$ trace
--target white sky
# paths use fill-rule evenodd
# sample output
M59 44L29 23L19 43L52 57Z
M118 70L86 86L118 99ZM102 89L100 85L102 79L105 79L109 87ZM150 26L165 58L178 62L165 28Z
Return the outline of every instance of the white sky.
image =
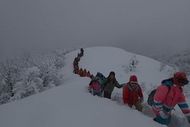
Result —
M0 54L3 55L11 50L21 50L24 48L38 47L40 48L44 47L67 48L75 48L92 46L97 45L110 45L120 47L130 51L150 56L165 53L176 52L190 48L190 0L120 0L29 0L0 0Z

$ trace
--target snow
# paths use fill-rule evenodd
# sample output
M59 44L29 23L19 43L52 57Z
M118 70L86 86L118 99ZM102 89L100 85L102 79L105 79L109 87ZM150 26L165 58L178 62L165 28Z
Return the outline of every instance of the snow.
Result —
M60 70L60 73L63 73L64 79L63 85L56 87L44 92L29 97L25 99L0 106L0 123L1 127L61 127L66 126L70 127L74 126L85 127L95 127L99 126L110 127L122 127L126 126L131 127L165 127L154 122L151 117L132 109L118 101L115 101L91 95L86 89L90 80L89 78L82 78L72 73L72 63L79 50L77 50L66 55L65 67ZM107 76L110 71L115 71L117 80L121 83L127 82L130 74L134 74L138 75L140 84L143 84L143 88L145 96L146 96L152 87L156 87L162 79L170 77L173 70L169 66L165 66L164 70L160 71L161 63L143 56L138 55L127 52L121 49L110 47L94 47L85 49L85 53L80 62L80 66L89 70L94 74L99 71ZM132 57L133 59L135 55L138 63L135 69L131 73L128 69L128 66ZM113 98L117 95L121 96L121 89L115 89L113 93L112 98Z

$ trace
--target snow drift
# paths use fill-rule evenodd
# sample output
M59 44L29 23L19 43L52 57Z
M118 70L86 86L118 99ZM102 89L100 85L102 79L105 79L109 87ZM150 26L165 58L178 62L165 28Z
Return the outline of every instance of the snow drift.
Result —
M127 106L121 103L103 98L93 96L88 92L86 88L91 79L85 78L81 78L73 74L72 62L79 51L77 50L66 55L65 60L65 66L61 70L64 76L64 81L61 86L53 88L52 89L36 95L27 98L20 101L14 102L0 106L0 125L3 127L12 127L10 126L19 127L61 127L65 126L94 127L100 126L111 127L122 127L126 126L137 127L161 127L163 126L154 122L151 117L149 117L135 110L131 109ZM130 75L135 73L139 78L139 83L143 86L145 98L152 88L157 86L163 78L169 78L173 72L172 68L166 65L161 64L161 63L146 57L130 53L127 52L121 49L109 47L94 47L85 49L85 53L80 62L80 67L85 68L91 71L91 73L95 74L98 72L102 72L106 77L110 71L115 71L117 80L121 83L127 82ZM115 89L112 96L113 100L117 95L120 99L121 89Z

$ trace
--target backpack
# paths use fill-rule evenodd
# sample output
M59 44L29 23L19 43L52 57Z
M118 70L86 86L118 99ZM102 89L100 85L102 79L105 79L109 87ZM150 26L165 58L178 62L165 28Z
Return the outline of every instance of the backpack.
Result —
M154 103L154 96L156 92L156 88L155 90L154 88L148 96L148 100L147 101L148 105L152 106Z
M154 96L156 92L157 89L153 89L148 96L148 97L147 101L148 105L153 106L154 102ZM173 84L173 79L167 79L162 81L162 85L163 85L168 87L168 91L167 95L170 91L171 87Z
M89 92L93 94L94 95L102 96L101 95L104 87L105 81L106 83L106 78L102 73L98 72L96 76L92 79L89 85Z
M102 96L101 95L102 91L100 83L97 81L92 81L89 85L89 92L93 94L94 95Z

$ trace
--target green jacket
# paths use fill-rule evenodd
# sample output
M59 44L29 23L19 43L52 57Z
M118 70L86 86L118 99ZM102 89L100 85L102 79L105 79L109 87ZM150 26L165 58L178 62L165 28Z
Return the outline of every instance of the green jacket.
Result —
M123 86L119 84L117 80L116 80L112 82L105 81L107 82L104 84L104 91L109 92L107 93L112 93L114 89L114 87L120 88Z

